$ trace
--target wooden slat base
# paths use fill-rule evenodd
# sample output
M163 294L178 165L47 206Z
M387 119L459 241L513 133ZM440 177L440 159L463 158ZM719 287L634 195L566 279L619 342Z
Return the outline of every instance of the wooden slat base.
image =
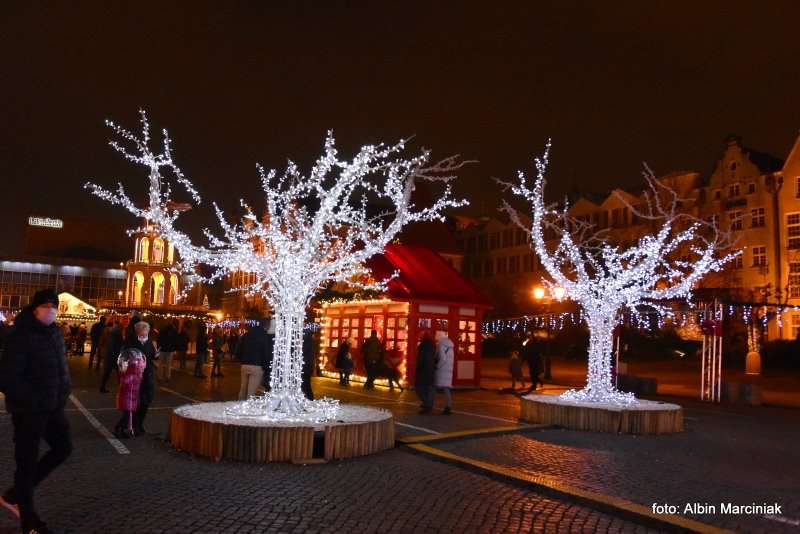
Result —
M662 405L657 409L610 409L599 407L575 406L567 403L561 404L550 402L543 402L523 397L521 401L520 418L526 422L554 425L569 429L632 434L663 434L683 431L683 411L680 406L672 404Z
M193 419L179 415L173 412L170 419L169 440L176 449L211 458L217 461L223 459L253 463L287 461L299 463L312 459L315 429L311 427L273 427L239 426ZM341 459L367 455L394 447L395 441L395 430L393 416L377 422L339 423L324 428L324 460Z

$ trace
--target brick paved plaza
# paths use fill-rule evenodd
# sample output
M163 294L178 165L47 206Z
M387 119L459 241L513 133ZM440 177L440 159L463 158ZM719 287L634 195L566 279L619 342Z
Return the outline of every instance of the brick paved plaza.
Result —
M402 447L362 459L307 466L278 464L258 466L205 460L172 450L164 438L170 408L191 401L233 399L238 388L238 364L225 362L225 378L200 380L182 372L175 373L171 384L161 386L148 423L151 435L123 442L129 454L120 454L72 402L68 407L76 448L71 459L43 484L37 495L43 517L60 532L642 532L659 526L602 506L595 506L485 472L444 462ZM731 501L742 504L774 500L784 505L783 521L756 516L699 515L694 518L710 525L745 532L791 532L800 529L793 521L800 517L797 487L797 412L790 409L712 406L680 399L686 409L687 431L678 435L654 437L621 436L550 429L526 429L500 435L443 440L433 447L560 483L641 504ZM453 416L419 416L414 392L364 391L358 384L346 390L331 380L315 379L315 393L391 409L396 416L398 436L405 437L515 425L519 413L516 398L490 389L456 392ZM86 358L71 359L75 398L107 429L117 418L112 396L97 393L98 373L85 371ZM10 416L0 415L0 484L8 485L13 470ZM17 531L12 515L1 511L0 533Z

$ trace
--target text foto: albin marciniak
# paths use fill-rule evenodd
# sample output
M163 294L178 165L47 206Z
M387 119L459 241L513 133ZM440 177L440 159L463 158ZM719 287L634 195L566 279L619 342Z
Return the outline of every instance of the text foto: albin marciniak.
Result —
M736 515L746 515L759 514L778 515L782 514L782 505L776 503L763 503L737 504L730 502L723 502L718 504L714 504L705 502L692 502L682 506L663 503L652 503L652 510L654 514L713 514Z

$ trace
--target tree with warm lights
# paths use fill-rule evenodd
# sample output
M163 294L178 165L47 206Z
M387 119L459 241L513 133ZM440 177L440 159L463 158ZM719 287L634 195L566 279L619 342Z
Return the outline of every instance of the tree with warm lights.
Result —
M429 165L429 150L410 158L402 157L406 142L363 146L351 160L341 159L330 131L322 154L307 175L290 161L283 174L257 166L266 200L266 214L259 218L247 203L240 201L245 214L239 223L230 224L221 209L214 205L222 233L218 236L205 229L208 245L199 245L174 225L185 206L173 200L170 184L162 169L168 170L198 205L201 200L196 190L174 162L169 134L163 129L163 145L159 153L150 148L150 126L143 110L139 137L111 122L106 122L121 139L110 144L128 160L149 169L149 204L138 208L121 184L113 192L92 183L85 185L93 193L143 219L176 247L180 257L179 267L196 281L212 282L235 270L255 274L255 280L246 291L262 294L275 312L276 340L269 392L263 397L251 399L234 409L237 415L263 415L271 419L292 421L325 420L336 416L337 403L328 399L308 401L301 392L302 338L306 308L317 292L331 282L343 282L367 289L384 289L386 283L372 281L364 261L381 252L408 222L442 219L445 208L462 206L467 202L455 199L451 190L452 173L464 164L455 156ZM411 199L417 181L441 183L441 195L430 207L417 207ZM199 275L197 265L210 266L211 275ZM371 206L389 206L376 213Z
M517 224L529 232L532 246L552 280L544 280L552 288L563 287L564 296L581 304L590 334L587 383L583 390L566 392L562 397L573 401L625 403L635 402L633 395L619 392L612 383L612 361L613 331L625 309L635 310L643 305L659 309L666 301L689 298L696 283L707 273L718 270L739 252L720 255L720 251L730 247L726 233L719 231L715 224L695 218L683 210L684 202L674 191L661 182L647 169L644 174L648 186L641 205L634 206L621 196L620 198L635 216L649 224L653 231L643 235L632 245L624 247L612 244L605 229L599 229L590 223L570 217L566 205L559 208L546 204L544 199L545 177L550 147L549 141L544 156L535 159L537 176L531 188L524 173L519 171L517 184L500 183L529 202L532 212L530 226L524 223L519 213L505 201L502 209ZM545 233L550 233L556 238L548 244Z

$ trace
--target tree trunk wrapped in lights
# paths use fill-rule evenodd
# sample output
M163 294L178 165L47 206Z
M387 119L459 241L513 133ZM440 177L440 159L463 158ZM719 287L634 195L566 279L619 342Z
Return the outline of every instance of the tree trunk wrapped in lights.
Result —
M452 173L466 163L454 156L429 166L429 150L409 159L402 156L405 141L389 146L380 144L363 146L351 161L340 159L331 132L326 139L323 153L306 176L291 161L283 174L257 166L266 198L266 215L259 218L244 201L240 202L246 213L239 224L230 224L221 210L214 205L222 232L219 237L206 230L209 246L196 245L187 234L175 228L175 223L186 205L173 201L168 177L161 173L165 167L198 205L201 197L173 160L169 133L163 129L163 148L159 154L150 149L150 128L145 112L141 112L142 135L138 136L113 123L106 122L122 140L110 144L127 159L149 169L149 205L145 208L137 207L120 183L114 192L89 182L86 187L94 194L142 218L179 250L178 268L195 282L212 282L229 273L239 271L255 274L255 281L246 288L247 292L262 294L275 312L276 336L270 390L265 396L244 401L233 410L233 415L260 416L283 421L322 421L334 418L339 405L330 399L308 401L301 392L302 336L306 308L317 291L330 282L344 282L368 290L383 290L386 282L372 282L363 262L379 252L410 222L443 219L444 209L467 204L453 197L450 183L455 177ZM431 207L416 207L410 199L417 180L441 184L441 193ZM195 267L202 264L210 267L212 274L201 276ZM368 213L368 204L386 207L378 213Z
M599 230L590 223L568 217L568 205L558 209L544 202L545 177L550 147L549 141L543 156L535 160L537 176L531 188L524 173L520 172L516 184L500 183L529 202L532 212L532 221L529 227L514 208L505 202L502 209L517 224L530 234L532 246L552 280L544 282L552 288L562 286L565 297L582 305L590 333L587 382L584 389L568 391L561 396L566 400L602 403L635 403L633 395L617 391L612 382L612 350L613 330L623 310L647 305L661 311L664 301L690 297L693 286L707 273L718 270L740 252L719 253L731 247L727 232L720 232L714 223L698 219L683 211L684 202L673 190L662 183L646 168L644 175L648 186L641 206L634 206L618 194L620 199L635 216L649 224L655 231L641 236L634 244L624 248L610 243L606 230ZM545 236L546 230L552 231L555 236L555 246L548 245Z

